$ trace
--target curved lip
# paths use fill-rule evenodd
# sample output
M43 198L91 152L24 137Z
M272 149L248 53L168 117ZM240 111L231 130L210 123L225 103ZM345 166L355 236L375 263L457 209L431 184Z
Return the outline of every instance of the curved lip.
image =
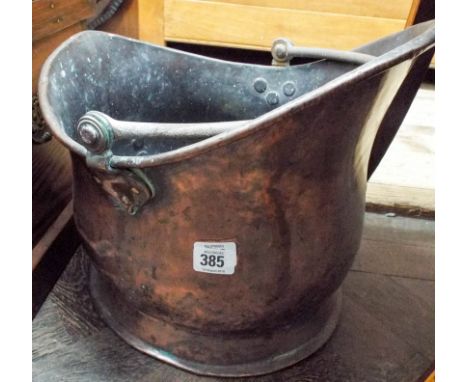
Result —
M335 89L347 84L352 84L382 72L397 64L413 58L432 48L435 44L435 21L431 20L408 28L415 28L427 24L427 30L405 43L370 61L307 93L252 120L245 125L186 146L171 151L144 156L111 156L109 165L113 168L143 168L172 163L191 158L221 146L234 142L250 135L261 129L269 127L273 123L293 112L297 112L312 105ZM245 65L258 66L251 64L246 64L216 59L176 50L105 32L93 31L85 31L77 34L64 41L47 59L42 68L39 79L38 90L42 112L54 135L58 140L73 152L82 156L86 156L87 150L68 135L61 127L53 112L47 96L48 76L52 63L58 54L81 35L93 33L102 34L177 53L192 56L200 59L236 65ZM265 66L265 68L278 68Z

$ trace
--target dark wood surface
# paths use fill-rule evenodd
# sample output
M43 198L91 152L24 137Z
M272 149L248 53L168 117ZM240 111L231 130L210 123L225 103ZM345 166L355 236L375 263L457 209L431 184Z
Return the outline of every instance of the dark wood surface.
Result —
M71 199L72 188L71 169L71 163L68 151L54 138L46 143L32 146L32 232L33 246L35 246L50 226L64 209Z
M65 221L61 226L51 228L44 237L48 236L51 230L55 229L59 230L51 243L44 248L40 248L42 241L33 249L33 263L34 265L35 255L39 252L40 257L39 262L33 269L32 278L32 316L34 318L50 292L59 278L80 244L80 240L72 217L66 218L70 215L65 215ZM70 210L72 205L69 205L65 211Z
M343 285L343 307L338 328L328 343L312 356L291 367L276 373L260 377L237 379L241 381L289 381L293 382L332 381L419 381L434 366L434 222L429 220L388 216L367 213L362 245L353 266ZM151 358L133 349L113 333L101 320L93 307L87 287L88 259L78 250L33 321L33 380L40 382L68 381L119 382L135 381L150 382L158 381L171 382L220 381L233 379L200 377L183 371Z

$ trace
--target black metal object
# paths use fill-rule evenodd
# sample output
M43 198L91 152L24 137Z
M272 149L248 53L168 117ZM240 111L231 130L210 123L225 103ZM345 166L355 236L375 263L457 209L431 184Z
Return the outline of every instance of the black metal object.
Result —
M367 178L376 167L412 101L434 49L434 23L429 21L355 50L375 58L362 65L325 60L295 66L272 67L225 62L163 48L104 33L87 32L76 35L60 47L44 64L39 87L43 112L56 137L71 150L74 167L74 203L76 224L92 261L91 288L98 309L111 327L136 348L170 363L198 373L234 376L267 373L287 366L313 353L330 337L336 325L340 308L340 287L360 244ZM207 248L205 264L196 256L199 246Z
M37 95L33 95L32 98L32 140L34 144L41 144L46 142L50 140L52 136L48 130L47 124L45 122L40 109L38 97Z
M114 15L119 9L125 0L99 0L103 3L101 7L99 2L97 7L101 8L99 13L92 19L87 21L87 27L90 29L96 29L107 21L114 16Z

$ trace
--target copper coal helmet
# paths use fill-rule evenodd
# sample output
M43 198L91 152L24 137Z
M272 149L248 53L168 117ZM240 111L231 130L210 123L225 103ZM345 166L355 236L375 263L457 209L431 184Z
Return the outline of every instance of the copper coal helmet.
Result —
M234 63L195 55L102 32L86 31L69 38L50 56L43 67L39 85L40 104L53 133L71 152L74 177L74 217L85 248L92 261L90 286L94 302L105 321L130 345L163 361L200 374L230 376L263 374L284 368L310 355L326 342L336 326L340 309L340 286L360 245L365 204L366 184L392 140L415 95L434 52L434 21L419 24L349 52L296 47L285 38L273 43L273 66ZM311 57L309 64L290 65L292 57Z

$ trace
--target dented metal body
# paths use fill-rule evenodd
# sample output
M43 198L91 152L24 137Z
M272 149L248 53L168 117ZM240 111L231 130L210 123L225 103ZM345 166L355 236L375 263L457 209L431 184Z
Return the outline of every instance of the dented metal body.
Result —
M76 35L59 47L44 65L39 86L41 107L54 135L70 149L73 161L75 222L92 262L90 287L98 310L113 329L133 346L164 361L201 374L233 376L263 374L291 365L316 351L331 335L338 320L340 296L339 288L350 267L361 240L367 179L379 162L404 118L434 52L434 23L429 21L355 50L376 57L362 65L324 60L298 66L274 67L233 63L202 57L99 32L86 32ZM192 260L195 242L235 243L237 262L233 274L215 274L196 271ZM99 113L95 127L84 126L82 136L76 131L81 118L93 109L111 117L102 133ZM104 145L92 145L105 135ZM138 123L159 123L155 127Z

